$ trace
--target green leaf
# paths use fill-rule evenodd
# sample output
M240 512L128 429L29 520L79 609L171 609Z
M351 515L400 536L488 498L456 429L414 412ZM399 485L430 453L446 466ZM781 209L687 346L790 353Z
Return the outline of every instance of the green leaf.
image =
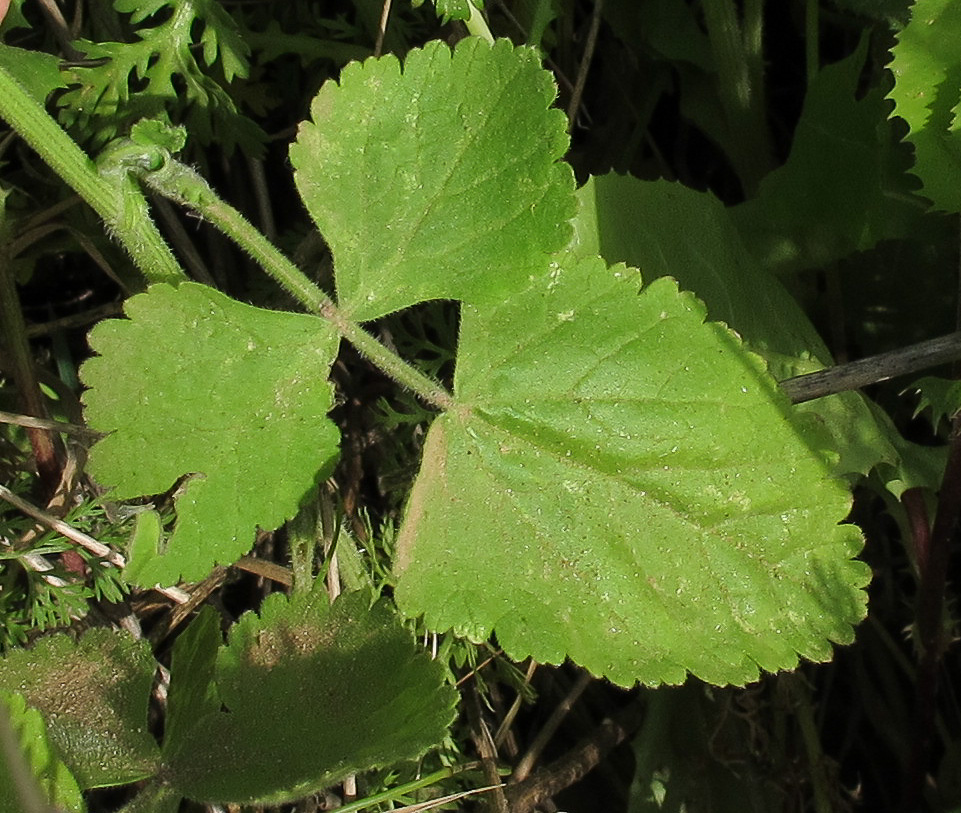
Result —
M820 369L834 363L818 332L779 279L747 249L730 210L712 195L665 181L648 182L612 174L591 179L578 193L580 210L575 221L575 251L579 257L598 253L610 263L623 262L643 269L648 280L669 275L706 302L709 318L730 325L768 364L770 372L780 380ZM896 465L899 434L889 423L880 423L861 393L846 393L810 402L798 408L812 424L822 427L831 435L831 448L838 452L837 474L866 474L880 463Z
M729 690L718 690L693 682L679 687L667 687L647 694L644 722L632 741L636 770L632 785L631 813L663 813L667 811L697 810L712 813L769 813L782 805L784 791L771 781L752 752L754 745L752 726L758 725L751 715L731 714L731 706L737 696Z
M590 179L578 192L580 208L575 222L575 252L579 258L599 254L610 264L621 262L640 268L648 280L671 275L684 288L693 292L708 305L710 318L730 325L760 353L796 358L807 357L830 363L830 356L817 331L780 281L762 268L743 243L727 209L715 196L666 181L641 181L630 176L611 174Z
M328 82L317 95L290 153L300 194L334 255L339 304L357 321L368 320L427 299L443 298L495 302L545 266L550 253L563 247L569 236L567 221L574 213L572 170L559 160L567 149L566 121L561 111L551 108L557 90L533 48L516 48L503 39L492 46L470 37L453 51L439 41L409 53L403 66L392 56L351 64L342 71L340 86Z
M906 391L916 392L918 396L918 403L914 413L914 418L929 408L931 424L937 430L943 421L950 422L961 410L961 381L945 379L932 376L925 376L913 383Z
M331 785L351 773L417 758L442 739L452 719L456 692L443 683L443 667L417 652L409 634L384 600L371 607L368 591L344 594L331 606L320 579L313 591L289 598L274 593L262 605L260 616L248 612L231 630L228 645L219 651L214 679L223 707L197 717L188 730L186 717L163 744L171 784L196 801L274 804L296 799ZM178 680L195 681L194 675L173 672L171 691Z
M214 680L217 652L222 642L219 615L212 607L204 607L184 633L180 635L174 645L171 660L171 674L177 677L171 682L168 698L168 710L165 722L165 749L171 744L181 743L187 738L192 727L203 716L219 712L221 707Z
M891 124L886 119L888 105L879 86L864 91L862 84L870 37L865 34L858 49L847 58L821 69L809 87L787 162L763 179L757 197L731 209L731 214L749 248L769 271L781 272L824 267L855 252L869 250L882 241L915 236L926 205L912 193L917 184L907 174L911 158L896 144Z
M134 799L122 808L118 813L180 813L182 797L162 781L155 780L148 783L137 794Z
M0 725L9 725L20 747L22 756L22 767L30 772L27 777L16 775L9 759L0 758L0 808L10 812L22 809L23 782L30 778L34 778L36 791L61 810L71 813L83 813L85 807L79 786L64 763L58 756L50 740L42 715L35 709L27 707L24 697L16 693L4 692L1 701L5 706L4 719Z
M471 0L434 0L435 9L438 16L444 24L454 20L467 20L470 16L470 8ZM483 1L479 0L474 4L483 9ZM412 6L417 7L423 3L423 0L419 0L419 2L414 2Z
M0 43L0 66L8 71L28 90L33 97L43 104L52 91L66 86L59 71L59 59L51 54L26 50Z
M483 638L493 631L510 657L556 663L567 657L619 684L681 682L688 671L711 683L742 683L756 678L759 670L793 668L799 655L819 661L830 657L829 641L851 641L851 626L863 617L868 568L851 560L862 544L857 528L839 525L850 509L850 497L817 454L758 358L742 350L736 336L720 325L704 322L704 306L665 277L638 293L638 274L624 267L562 259L497 309L464 308L456 379L457 406L434 422L426 440L424 459L397 542L397 603L406 614L424 614L427 625Z
M70 84L76 86L58 98L61 120L90 136L97 149L140 118L172 118L177 123L184 123L193 138L206 145L215 140L229 151L238 143L253 155L260 151L265 135L253 121L237 112L234 101L223 85L199 64L195 52L198 45L208 66L219 60L226 81L247 75L249 51L236 23L216 0L115 0L117 11L130 12L132 22L139 25L158 12L164 16L156 26L137 28L138 41L132 43L79 41L75 46L87 56L87 63L70 69Z
M147 712L151 686L156 665L147 642L113 630L98 628L89 631L77 642L63 633L42 638L30 650L14 650L0 662L0 691L21 693L29 706L38 709L47 724L47 735L55 751L83 789L116 785L136 781L152 775L158 768L159 749L147 728Z
M961 4L954 0L917 0L912 9L910 21L898 35L898 44L892 49L893 59L888 66L895 78L895 85L889 96L895 103L894 114L903 118L909 126L908 140L915 146L915 165L912 171L921 179L923 195L929 198L938 211L961 212L961 134L959 130L959 103L961 99L961 63L958 59L956 45L961 37Z
M237 23L217 0L113 0L116 11L131 13L131 23L139 24L152 15L169 8L172 17L181 22L173 29L182 28L186 22L188 29L200 28L200 43L203 47L204 60L208 66L213 66L219 57L222 63L225 78L228 82L237 77L246 77L249 72L250 49L242 37Z
M126 301L127 320L109 320L97 326L90 335L91 347L102 356L87 361L80 372L89 389L84 397L89 422L99 429L114 432L92 449L89 471L120 499L168 491L183 475L190 475L176 499L177 523L164 551L133 550L129 573L142 586L203 578L217 562L231 563L250 549L256 526L273 529L297 513L298 503L319 476L326 476L337 456L338 430L326 416L332 405L332 390L326 379L338 347L338 338L327 322L313 316L267 311L237 302L208 287L185 283L176 289L162 284Z

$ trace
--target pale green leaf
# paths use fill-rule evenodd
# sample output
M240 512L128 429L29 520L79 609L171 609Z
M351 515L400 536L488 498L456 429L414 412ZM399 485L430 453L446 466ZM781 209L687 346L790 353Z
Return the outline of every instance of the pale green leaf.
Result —
M958 116L961 99L961 65L956 46L961 36L961 4L956 0L918 0L912 7L910 21L898 35L898 43L892 51L893 59L888 67L895 77L895 85L889 96L895 103L894 114L903 118L909 126L908 138L915 147L915 165L912 171L922 180L921 193L932 201L936 209L951 212L961 211L961 135Z
M338 430L326 416L332 405L332 392L327 377L338 347L338 338L328 323L314 316L268 311L239 303L212 289L189 282L176 289L161 284L125 303L128 320L112 320L99 324L90 335L91 347L101 355L85 363L80 374L90 388L84 396L89 423L101 431L114 431L92 449L89 471L119 499L166 492L184 475L191 475L178 491L176 526L163 551L134 548L129 572L141 585L203 579L215 564L233 562L252 547L256 526L272 530L297 513L299 501L319 476L325 476L337 455Z
M147 727L147 712L151 686L156 665L147 642L113 630L99 628L88 631L78 642L63 633L41 638L30 650L14 650L0 662L0 691L22 693L28 705L40 711L46 723L48 740L83 789L123 784L148 777L158 769L159 750Z
M42 104L46 103L47 97L55 90L66 86L59 70L59 60L55 55L36 51L31 51L0 43L0 66L14 76L34 98Z
M693 291L707 304L710 318L730 325L759 352L788 357L809 357L828 364L831 358L820 336L781 282L762 268L743 243L728 210L715 196L666 181L642 181L627 175L611 174L590 179L578 192L580 207L575 223L575 252L580 258L599 254L609 263L623 262L641 269L646 279L672 275L684 289Z
M84 813L85 807L79 786L51 743L43 717L38 710L27 706L24 697L17 693L3 692L0 726L9 726L20 748L20 766L27 775L20 774L11 763L10 754L6 754L7 760L0 756L0 809L7 811L22 810L21 800L26 792L40 795L53 804L61 811L72 813ZM23 788L24 783L33 780L33 788Z
M704 322L704 306L669 279L657 279L639 294L637 272L592 261L560 260L497 309L464 308L456 380L457 406L433 423L397 545L397 601L406 614L424 614L428 626L483 637L493 631L508 655L556 663L567 657L619 684L681 682L688 671L711 683L742 683L756 678L759 670L792 668L799 655L820 661L830 657L829 641L847 642L864 612L867 567L851 560L862 544L855 527L839 525L851 507L846 487L832 478L758 358L743 350L737 337L721 325Z
M570 234L567 221L574 213L572 170L560 160L568 145L563 113L550 107L557 92L550 75L541 68L537 52L502 40L490 46L475 37L462 41L454 52L439 41L409 53L402 67L393 55L348 65L338 85L327 83L313 100L310 122L304 122L290 154L302 198L334 255L338 302L355 321L368 320L427 299L446 298L491 302L502 298L545 265L549 254L563 247Z
M778 278L760 263L745 245L730 212L713 195L664 181L649 182L612 174L591 179L578 193L580 210L575 221L575 251L579 257L599 254L610 263L622 262L641 268L647 280L669 275L705 302L710 319L726 323L766 360L772 374L780 380L821 369L833 362L816 329ZM894 428L878 423L861 393L845 393L804 404L799 409L831 436L830 446L838 453L836 472L866 474L879 463L896 464L898 456L894 446L900 436Z
M467 20L470 16L470 6L471 0L434 0L434 5L438 16L445 24L451 20ZM475 5L483 8L483 0L478 0Z
M342 595L332 606L320 580L312 592L291 597L274 594L263 603L259 616L249 612L231 630L228 645L219 650L214 677L220 702L213 711L196 716L191 727L186 717L163 745L170 783L188 797L200 801L274 804L296 799L332 785L351 773L416 758L441 741L453 717L456 692L444 684L442 666L417 652L413 641L385 600L370 606L370 594L364 591ZM172 690L177 680L197 681L194 675L173 673Z

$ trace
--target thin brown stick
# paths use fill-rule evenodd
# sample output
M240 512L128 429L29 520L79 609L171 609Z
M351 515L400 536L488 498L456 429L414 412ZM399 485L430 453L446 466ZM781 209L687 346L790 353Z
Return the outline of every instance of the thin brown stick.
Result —
M6 501L44 526L58 533L68 540L81 547L115 567L122 568L126 566L126 560L124 556L95 539L73 527L66 522L38 508L20 497L4 486L0 484L0 498ZM178 603L184 603L188 597L183 591L176 587L158 587L157 591Z
M603 6L603 0L595 0L583 56L580 63L576 80L567 111L568 129L572 129L580 105L597 42L601 19L601 14Z
M636 732L643 719L643 705L639 700L635 700L615 715L602 721L595 732L546 768L537 772L522 782L508 786L505 792L511 813L531 813L551 797L574 784L596 767L618 745Z
M288 587L292 586L293 580L291 569L270 561L249 556L244 556L232 565L237 568L273 581Z
M800 403L842 392L853 390L946 363L961 360L961 331L916 344L904 348L815 372L786 379L779 383L793 403Z
M592 678L588 672L582 671L574 685L563 699L555 708L549 718L533 740L527 751L515 767L512 778L515 783L525 780L531 772L538 759L577 700L591 682Z
M19 426L27 428L35 428L49 430L64 434L94 437L101 437L102 434L85 426L13 413L0 410L0 423Z
M497 768L497 751L491 734L483 718L479 696L475 684L470 684L466 693L466 709L472 737L480 759L485 778L490 786L495 786L488 800L488 809L493 813L512 813L513 808L508 805Z
M380 21L379 20L378 32L373 55L375 57L379 57L382 53L383 46L391 7L392 0L384 0Z
M74 528L64 521L41 510L21 498L4 486L0 484L0 498L8 502L19 510L56 532L75 544L84 548L94 555L103 559L120 568L124 567L126 563L123 555L114 551L104 544L82 532Z

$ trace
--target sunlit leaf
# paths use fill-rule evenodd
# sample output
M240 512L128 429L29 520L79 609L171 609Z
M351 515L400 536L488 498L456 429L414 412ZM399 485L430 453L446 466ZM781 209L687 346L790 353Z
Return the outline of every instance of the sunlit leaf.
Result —
M91 346L100 354L83 365L86 412L92 427L113 433L93 447L89 469L119 499L166 492L187 474L190 478L180 486L175 529L162 550L148 551L142 544L132 550L129 575L143 586L204 578L216 563L232 563L251 548L257 526L272 530L297 513L299 502L317 478L329 470L338 452L339 432L326 415L333 403L327 376L340 341L328 323L313 316L267 311L239 303L212 289L196 284L185 284L176 289L162 284L126 301L127 320L110 320L97 326L90 336Z
M397 601L407 614L424 613L428 626L482 638L492 631L510 656L556 663L567 657L619 684L681 682L688 672L714 683L744 683L764 670L793 668L799 655L820 661L830 657L829 641L849 641L864 609L867 568L851 560L862 544L857 528L841 525L851 505L846 488L835 480L761 365L725 327L705 322L703 305L664 277L638 293L638 275L622 266L561 260L497 309L464 308L456 384L457 406L433 423L426 442L424 460L397 543Z
M346 66L337 85L328 82L313 100L310 122L303 123L290 153L300 194L334 255L339 304L356 320L368 320L426 299L445 298L492 302L507 295L531 274L543 268L550 253L563 247L569 236L568 218L575 212L571 168L558 161L567 149L566 121L561 111L550 107L557 91L549 74L541 68L537 52L500 40L492 47L474 37L461 42L453 53L445 44L436 41L409 53L402 66L393 55Z

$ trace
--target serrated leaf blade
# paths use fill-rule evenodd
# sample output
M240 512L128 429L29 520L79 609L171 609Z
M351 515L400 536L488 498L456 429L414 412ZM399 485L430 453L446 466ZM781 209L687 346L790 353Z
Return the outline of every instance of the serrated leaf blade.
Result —
M42 638L29 650L14 650L0 662L0 690L21 693L30 707L40 710L47 725L47 737L82 789L123 784L148 777L158 769L159 750L147 727L147 710L152 680L156 666L147 642L113 630L99 628L88 631L78 642L63 633Z
M411 638L384 600L372 606L367 591L344 594L331 606L321 581L312 592L289 598L276 594L266 599L259 616L249 612L232 628L228 645L219 651L214 682L225 709L196 718L192 727L179 726L176 738L163 744L171 783L191 799L203 801L274 804L296 799L335 783L349 773L416 758L441 740L452 718L456 692L443 684L442 667L416 651Z
M262 310L235 301L205 286L189 283L176 288L160 284L126 302L127 319L100 323L90 335L91 346L101 355L84 363L81 374L89 388L84 398L90 425L102 430L115 430L92 449L89 470L120 499L165 492L183 475L190 475L177 502L177 523L164 551L131 560L131 572L142 586L203 578L216 563L231 563L251 548L256 526L273 529L297 513L299 500L337 457L339 432L326 416L332 405L332 392L327 377L340 340L327 322L311 316Z
M561 261L498 309L464 308L456 389L459 405L433 423L397 547L397 601L410 616L423 613L431 629L455 629L481 639L493 630L510 656L557 663L567 657L619 684L681 682L688 671L711 683L745 683L765 671L794 667L798 657L829 658L829 641L847 641L863 613L866 568L850 561L862 544L856 528L838 525L849 509L850 497L792 422L788 406L760 365L722 325L704 324L704 306L668 279L657 280L637 295L637 272L592 261Z
M550 107L557 91L534 50L499 41L492 47L474 37L461 42L453 53L438 41L409 53L402 67L392 55L346 66L338 86L328 82L313 100L310 121L303 124L290 153L299 192L334 256L339 305L357 321L368 320L431 298L496 301L545 265L549 254L563 247L569 234L568 219L574 214L573 179L569 166L560 162L568 143L563 113Z
M961 5L955 0L918 0L912 5L910 22L898 33L898 44L892 49L893 59L888 67L895 77L895 85L888 97L895 102L894 113L906 121L910 129L907 137L915 146L915 165L912 171L922 182L921 194L930 199L938 211L961 212L961 135L958 131L958 109L961 98L961 64L958 60L955 46L961 34Z

